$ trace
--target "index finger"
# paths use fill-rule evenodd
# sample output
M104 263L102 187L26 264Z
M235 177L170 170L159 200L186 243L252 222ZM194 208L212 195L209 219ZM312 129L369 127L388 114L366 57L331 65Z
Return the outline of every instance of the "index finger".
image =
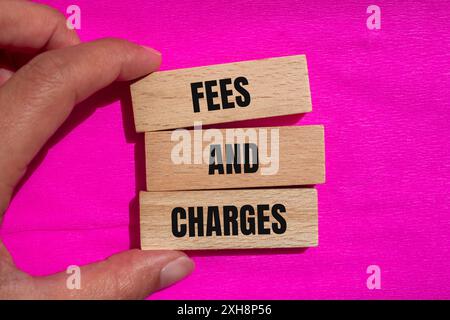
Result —
M79 39L75 31L67 28L66 24L66 20L63 14L53 8L43 5L26 1L8 0L0 0L0 48L26 49L34 51L41 49L56 49L61 48L79 43Z
M116 80L129 80L143 76L156 70L160 66L161 56L155 51L123 40L111 39L104 39L56 50L48 51L37 56L31 62L20 69L0 88L0 190L9 194L25 171L29 163L44 144L68 116L74 105Z

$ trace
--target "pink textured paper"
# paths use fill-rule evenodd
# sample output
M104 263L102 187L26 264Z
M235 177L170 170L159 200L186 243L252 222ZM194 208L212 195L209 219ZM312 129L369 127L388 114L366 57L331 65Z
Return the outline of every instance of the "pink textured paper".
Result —
M449 206L450 140L450 3L442 1L262 1L161 1L77 0L82 16L80 36L85 41L108 36L117 36L154 47L163 52L163 70L296 54L307 54L313 105L311 114L249 122L253 125L325 124L327 183L319 186L319 247L305 250L262 250L191 252L198 268L187 280L154 295L154 299L253 298L261 299L332 298L450 298L450 211ZM1 230L1 236L20 268L34 275L42 275L64 270L68 265L90 263L138 244L136 192L144 187L144 160L142 136L134 133L129 94L125 86L117 86L104 91L80 105L34 165L32 175L27 178L11 203ZM368 30L366 26L366 7L376 3L381 9L381 31ZM379 265L381 269L381 290L368 290L366 268L370 265ZM63 11L74 2L49 0L45 2Z

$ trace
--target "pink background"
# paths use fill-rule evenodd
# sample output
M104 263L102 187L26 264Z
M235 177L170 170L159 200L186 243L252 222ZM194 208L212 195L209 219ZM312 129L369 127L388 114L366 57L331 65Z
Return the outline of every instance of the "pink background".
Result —
M294 116L250 122L254 125L325 124L326 137L327 183L319 186L319 247L305 250L262 250L191 252L198 267L192 277L152 296L156 299L251 298L263 299L282 298L450 298L449 242L450 238L449 180L450 164L450 93L450 3L442 1L330 1L256 1L252 3L225 1L161 1L77 0L82 16L81 38L86 41L107 36L121 37L157 48L163 53L163 70L296 54L307 54L313 105L313 112L302 117ZM4 220L1 236L20 268L37 276L64 270L70 264L86 264L138 245L137 191L144 188L143 136L134 133L129 93L125 85L107 89L80 105L37 160L32 170L13 200ZM374 31L366 29L366 7L376 3L382 10L382 30ZM380 265L382 274L382 290L368 290L366 268L373 264ZM73 1L45 1L63 11Z

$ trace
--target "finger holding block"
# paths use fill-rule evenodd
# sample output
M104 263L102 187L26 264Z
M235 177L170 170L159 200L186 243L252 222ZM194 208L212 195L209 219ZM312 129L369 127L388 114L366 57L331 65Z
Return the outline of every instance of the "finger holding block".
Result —
M292 56L240 62L194 68L155 72L131 85L131 91L136 131L141 132L188 127L192 127L196 121L209 124L311 112L311 102L306 57L302 55Z
M309 188L294 188L288 189L215 190L209 191L175 192L140 192L140 215L141 245L142 249L162 250L167 249L187 250L210 249L278 248L301 247L312 247L318 245L317 193L315 189Z
M221 189L257 187L292 186L319 184L325 182L324 133L323 125L306 126L226 129L184 130L150 132L145 134L147 191Z

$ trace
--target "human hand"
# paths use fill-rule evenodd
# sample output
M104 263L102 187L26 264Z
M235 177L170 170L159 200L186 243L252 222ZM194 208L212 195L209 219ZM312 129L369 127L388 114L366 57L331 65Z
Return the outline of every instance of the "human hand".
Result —
M15 187L26 171L28 165L45 143L72 112L73 106L114 81L127 81L143 76L156 70L160 66L161 55L152 49L139 46L123 40L105 39L84 43L80 42L75 32L67 28L64 16L51 8L26 1L0 0L0 221L7 208ZM66 289L67 274L64 272L44 277L32 277L17 269L4 245L0 240L0 299L135 299L144 298L155 291L168 286L188 275L193 270L194 264L183 252L171 251L143 251L135 249L117 254L104 261L81 267L82 287L79 291Z

